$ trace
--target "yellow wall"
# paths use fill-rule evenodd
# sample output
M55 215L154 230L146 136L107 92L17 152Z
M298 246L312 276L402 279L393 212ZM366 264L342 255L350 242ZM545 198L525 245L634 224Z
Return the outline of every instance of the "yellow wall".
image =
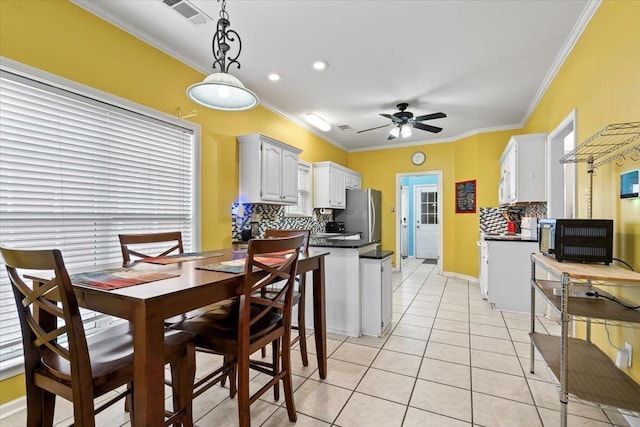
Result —
M389 211L395 206L395 177L397 173L422 172L439 170L443 172L444 270L471 276L478 275L478 254L475 242L478 237L478 215L454 214L454 182L464 180L477 179L477 206L497 206L498 159L511 134L549 132L574 108L578 107L578 141L582 140L607 123L639 120L640 104L640 57L635 53L640 43L640 31L634 17L640 16L640 2L621 2L607 1L601 6L524 130L484 133L450 143L352 153L347 153L262 107L244 113L226 113L200 108L187 99L184 88L203 78L201 74L68 2L59 0L40 0L24 1L0 0L0 55L44 70L167 113L174 113L179 106L186 112L196 107L200 113L191 120L202 125L202 248L207 249L230 245L231 216L230 207L237 197L238 179L238 159L235 141L236 135L260 132L302 149L301 158L309 162L331 160L363 173L363 186L381 189L383 193L383 248L395 250L395 215ZM640 201L620 201L615 195L618 168L610 165L599 170L594 190L594 216L613 217L616 222L616 255L638 266L640 262ZM14 378L0 382L0 405L23 394L22 380ZM626 337L636 348L633 374L637 380L640 370L640 341L637 335ZM410 155L418 148L427 154L427 162L418 168L410 163ZM584 204L580 198L580 213L584 215ZM585 189L582 179L580 193Z
M640 121L640 56L638 52L640 44L640 1L612 1L608 0L603 2L539 104L525 128L526 133L552 130L573 108L577 109L577 141L582 142L607 124ZM615 227L614 246L614 256L623 260L636 267L640 267L640 199L626 200L618 198L619 174L627 170L640 168L640 161L627 157L621 167L612 162L597 169L593 181L592 198L592 218L613 218ZM631 375L636 381L640 381L640 333L638 329L609 327L612 341L619 347L626 341L632 344L634 353ZM578 164L578 215L584 218L587 214L586 192L588 176L585 164ZM602 327L594 326L594 341L614 359L616 351L607 342L606 335ZM620 291L619 296L628 301L640 304L640 285L634 288Z

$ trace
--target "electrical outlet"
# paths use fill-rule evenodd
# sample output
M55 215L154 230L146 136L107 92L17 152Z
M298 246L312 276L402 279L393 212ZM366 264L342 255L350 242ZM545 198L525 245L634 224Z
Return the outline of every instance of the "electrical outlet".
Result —
M589 290L570 288L568 294L569 297L586 298L596 299L597 297L594 295L587 295L587 293L592 293L595 291L593 290ZM554 288L553 291L554 296L561 296L562 294L562 289L560 288Z
M633 353L633 349L630 343L625 342L625 346L624 346L628 356L627 365L629 368L633 365L632 364L633 356L632 358Z
M617 351L615 363L618 368L627 368L631 367L632 361L632 348L629 343L625 342L625 348Z

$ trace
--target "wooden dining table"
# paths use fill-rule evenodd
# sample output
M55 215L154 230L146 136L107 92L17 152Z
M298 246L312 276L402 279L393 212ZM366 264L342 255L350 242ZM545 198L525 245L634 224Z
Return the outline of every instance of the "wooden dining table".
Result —
M172 273L174 277L137 285L110 290L99 289L88 285L74 283L79 305L92 310L132 321L134 340L134 426L161 426L164 422L164 360L163 356L164 324L165 319L238 295L244 274L213 271L197 268L213 263L246 257L246 253L238 252L230 248L211 251L216 256L163 265L144 262L133 263L130 267L136 269ZM313 273L312 288L314 333L319 376L324 379L327 373L324 258L328 253L321 252L310 255L300 254L297 270L299 274Z

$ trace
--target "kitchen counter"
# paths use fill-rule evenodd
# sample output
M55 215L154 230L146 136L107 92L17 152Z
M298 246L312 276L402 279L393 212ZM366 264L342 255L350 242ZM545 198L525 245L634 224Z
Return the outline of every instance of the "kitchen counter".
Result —
M343 232L341 233L324 233L312 234L310 237L309 246L312 247L346 248L351 248L358 249L373 243L363 239L360 239L361 233L353 232ZM376 244L380 242L372 242Z
M394 252L389 250L382 250L378 247L376 250L364 253L360 255L360 258L375 259L383 259L389 257L394 254Z
M527 242L538 242L537 238L523 237L519 234L495 233L481 233L481 239L488 241L504 241Z

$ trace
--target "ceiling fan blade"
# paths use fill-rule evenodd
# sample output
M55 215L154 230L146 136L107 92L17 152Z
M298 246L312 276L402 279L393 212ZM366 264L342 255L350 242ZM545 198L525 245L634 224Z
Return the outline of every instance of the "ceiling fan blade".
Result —
M357 133L361 133L382 128L387 127L390 125L388 124L380 126L379 126L363 130L355 132Z
M414 118L417 121L429 120L443 118L447 117L446 114L445 114L441 112L437 112L439 113L435 113L419 116Z
M388 134L390 135L387 138L387 140L392 140L396 138L396 136L392 134Z
M441 129L443 128L437 127L436 127L420 123L415 123L413 127L415 128L434 133L438 133L443 130Z
M381 113L380 115L386 118L393 120L394 118L394 116L389 114L385 114Z

